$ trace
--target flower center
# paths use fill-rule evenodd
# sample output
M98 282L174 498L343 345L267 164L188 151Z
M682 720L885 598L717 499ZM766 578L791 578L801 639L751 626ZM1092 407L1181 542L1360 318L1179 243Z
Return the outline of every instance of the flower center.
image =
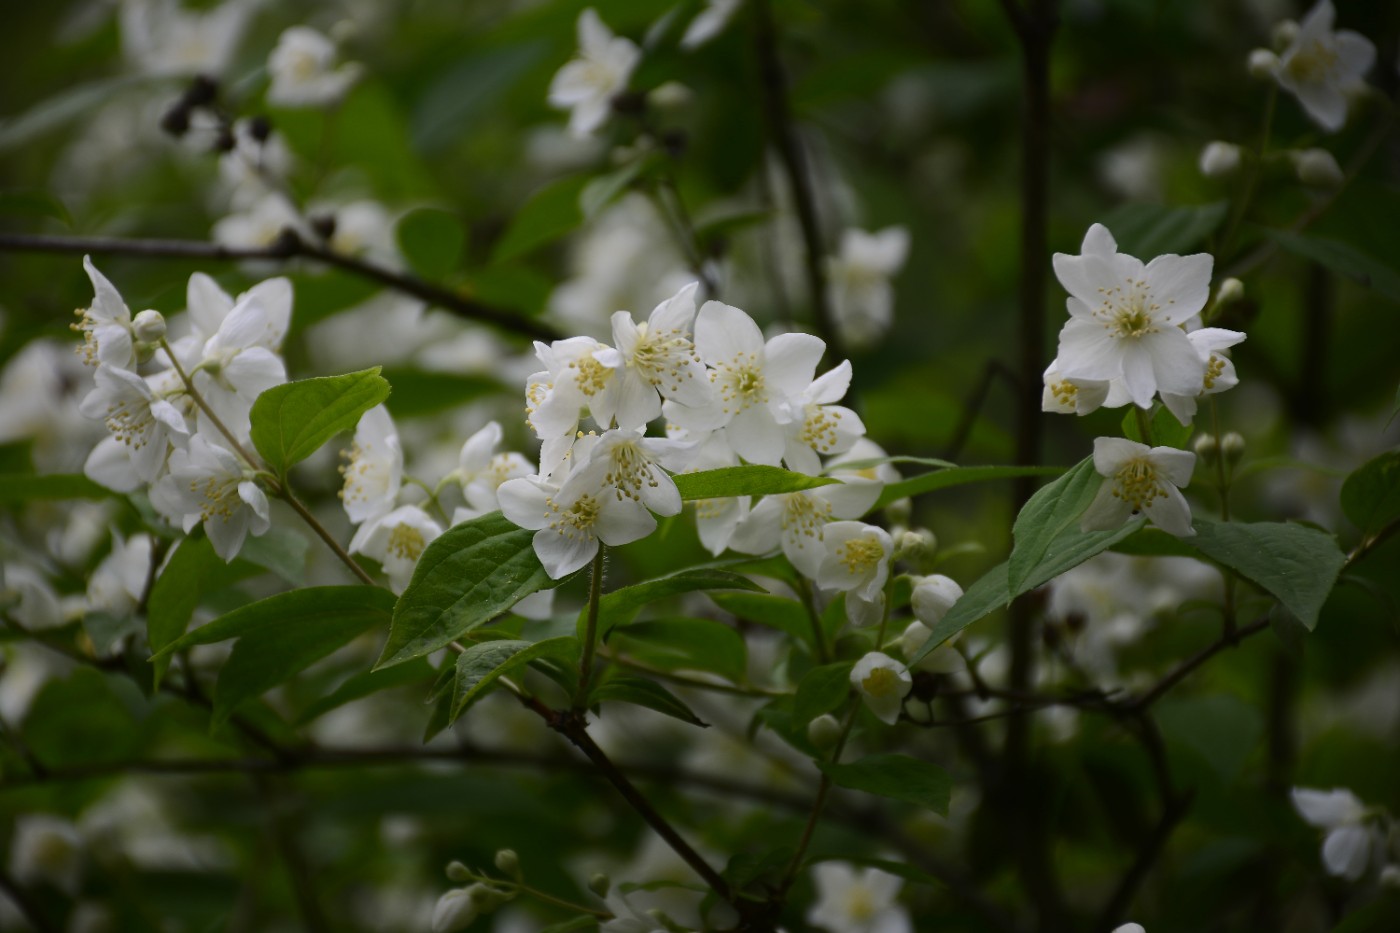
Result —
M846 541L838 550L838 559L851 575L864 575L875 569L885 556L884 549L876 538L868 536Z
M1167 495L1158 476L1156 467L1147 459L1139 457L1129 461L1118 470L1114 477L1113 495L1130 504L1134 512L1138 512L1158 498L1166 498Z
M391 533L388 542L388 553L409 561L417 561L426 546L424 536L420 530L406 523L396 525Z
M781 523L784 533L794 540L798 549L804 546L803 538L814 538L820 540L823 526L829 519L832 510L830 505L824 501L803 493L787 494Z
M1217 379L1224 373L1225 361L1220 355L1212 354L1207 364L1203 382L1204 390L1208 392L1213 390Z
M1067 380L1051 381L1048 386L1057 403L1063 406L1072 408L1076 406L1077 400L1078 387Z
M768 398L762 364L757 355L740 352L730 361L720 364L720 397L724 413L735 413L743 411L757 403L766 402Z
M582 494L572 505L562 510L552 498L545 500L552 514L557 516L548 527L568 539L589 540L593 538L593 527L596 523L601 511L600 503L592 495Z
M242 503L238 493L239 480L235 477L211 475L190 481L190 489L201 498L201 521L208 521L216 517L226 522L230 520L234 512Z
M692 342L680 331L662 331L650 333L646 321L638 324L638 338L630 355L629 364L653 386L658 388L665 384L672 391L678 391L682 381L691 378L691 372L683 365L690 360L699 361Z
M655 475L651 460L645 451L637 441L626 441L613 447L610 456L610 466L603 481L616 487L618 500L624 497L639 501L643 487L658 488L659 482Z
M154 421L148 405L124 400L119 400L108 406L105 418L105 424L109 431L118 441L131 447L133 451L141 449L150 441Z
M1290 59L1285 67L1288 73L1299 83L1320 83L1325 81L1334 68L1338 60L1337 52L1324 42L1314 41L1300 48Z
M808 405L805 412L805 417L800 434L800 441L820 453L831 453L838 441L837 429L841 416L841 412L828 410L826 406Z
M604 366L590 355L586 355L569 364L569 368L575 370L575 379L580 390L585 395L591 398L606 388L613 374L613 370Z
M895 695L898 690L900 682L898 675L891 669L883 667L877 667L861 682L865 691L869 696L880 698Z

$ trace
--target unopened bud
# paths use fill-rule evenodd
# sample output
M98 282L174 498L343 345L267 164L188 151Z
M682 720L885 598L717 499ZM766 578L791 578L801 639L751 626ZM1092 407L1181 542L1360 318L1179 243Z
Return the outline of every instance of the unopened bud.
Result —
M1380 882L1382 886L1394 889L1400 889L1400 865L1391 864L1384 867L1380 875Z
M1247 69L1251 77L1262 80L1273 79L1279 65L1279 59L1275 53L1267 49L1260 48L1254 50L1249 54L1247 62Z
M1232 466L1240 461L1245 451L1246 444L1244 438L1237 432L1228 432L1220 439L1220 452L1226 463Z
M500 906L506 899L501 893L486 884L478 882L471 885L466 889L467 896L481 913L490 913Z
M681 107L687 104L693 99L694 95L691 89L680 82L672 80L663 83L648 93L647 97L648 103L658 109L668 109Z
M932 718L931 710L928 704L917 702L910 702L905 705L904 711L907 718L916 723L924 724L930 722Z
M453 889L440 897L434 908L431 924L432 933L453 933L467 928L478 918L479 911L469 889Z
M932 557L937 548L937 538L929 529L912 529L904 532L898 537L895 549L895 559L906 561L916 565Z
M1215 301L1218 306L1224 306L1238 301L1244 297L1245 291L1242 281L1238 278L1230 277L1222 281L1215 296Z
M448 879L457 882L464 882L473 880L474 874L466 865L459 861L454 860L447 865L445 871Z
M521 874L518 854L513 849L501 849L496 853L494 863L498 870L514 879L518 880Z
M907 525L912 513L912 500L907 497L893 501L884 507L884 511L891 524L898 525Z
M1278 50L1283 50L1293 43L1297 36L1300 28L1298 22L1291 20L1284 20L1275 25L1272 35L1273 47Z
M824 752L834 748L839 739L841 727L837 719L832 715L828 713L813 718L808 726L808 738L817 749Z
M1204 147L1199 157L1198 163L1201 173L1208 178L1219 178L1227 176L1239 169L1242 153L1238 145L1220 141L1212 141Z
M1219 442L1214 434L1203 434L1194 441L1193 450L1203 466L1210 467L1214 465L1219 454Z
M606 898L610 890L611 884L609 876L603 873L596 873L588 880L588 887L591 892L600 898Z
M166 336L166 323L163 317L158 311L149 309L139 312L133 319L133 333L137 341L150 344L158 343Z
M1316 187L1333 188L1340 186L1345 180L1344 173L1333 155L1325 149L1313 148L1292 153L1291 157L1297 177L1305 184Z
M916 618L926 626L933 628L963 595L964 589L949 577L935 574L928 576L911 578L913 589L911 596L912 607Z

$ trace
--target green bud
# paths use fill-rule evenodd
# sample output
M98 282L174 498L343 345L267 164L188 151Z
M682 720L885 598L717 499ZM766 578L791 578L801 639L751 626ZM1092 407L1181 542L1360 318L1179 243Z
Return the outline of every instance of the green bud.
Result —
M589 878L588 887L590 891L600 898L606 898L610 890L611 884L609 876L603 873L598 873Z
M1195 453L1204 466L1210 467L1214 465L1219 453L1219 443L1215 435L1206 433L1200 436L1194 441L1193 448Z
M912 500L906 497L894 501L885 506L884 511L891 524L896 525L904 525L908 523L912 512Z
M1245 290L1242 282L1237 278L1231 277L1225 279L1218 288L1216 295L1216 305L1224 306L1235 302L1244 297Z
M1227 432L1220 441L1220 452L1226 463L1232 466L1239 462L1245 451L1245 439L1237 432Z
M517 853L511 849L501 849L496 853L494 862L498 870L516 880L521 879L521 870Z
M446 870L446 874L449 879L455 882L466 882L474 879L475 875L467 866L459 861L454 860L447 865Z
M808 725L808 738L816 748L822 751L826 751L834 747L839 739L841 727L837 719L829 713L815 717Z
M909 562L917 566L923 561L930 559L937 550L937 538L929 529L912 529L904 532L897 539L895 550L895 559Z
M1260 48L1252 51L1248 58L1248 71L1251 77L1260 80L1272 80L1279 63L1279 59L1275 53L1267 49Z

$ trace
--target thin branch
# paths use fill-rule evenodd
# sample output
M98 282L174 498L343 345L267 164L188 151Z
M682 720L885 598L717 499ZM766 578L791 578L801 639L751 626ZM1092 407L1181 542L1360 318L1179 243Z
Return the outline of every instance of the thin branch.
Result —
M0 865L0 889L17 908L26 921L39 933L60 933L61 928L50 920L27 890L16 882L4 867Z
M1119 882L1099 918L1095 927L1096 933L1109 933L1126 919L1124 915L1131 904L1138 888L1159 857L1172 833L1189 811L1194 796L1191 791L1168 800L1162 814L1152 832Z
M0 252L22 252L120 255L156 258L178 258L223 261L257 260L283 262L296 258L304 258L330 266L412 296L460 317L528 338L550 341L564 336L547 323L484 304L445 287L310 243L289 230L285 230L271 246L260 248L235 248L205 241L161 239L135 239L104 237L77 237L0 233Z
M1137 699L1127 705L1129 710L1142 710L1149 707L1199 667L1223 650L1235 646L1244 639L1268 628L1270 619L1265 614L1235 631L1232 636L1218 640L1180 664Z
M269 833L290 878L290 885L297 909L307 933L328 933L332 928L318 899L315 875L307 860L288 812L289 802L284 792L273 784L264 774L250 774L250 781L262 802Z
M591 569L589 599L587 610L587 619L580 660L579 675L573 706L575 710L581 711L587 708L591 677L593 670L597 638L597 627L605 568L605 558L606 546L600 542Z

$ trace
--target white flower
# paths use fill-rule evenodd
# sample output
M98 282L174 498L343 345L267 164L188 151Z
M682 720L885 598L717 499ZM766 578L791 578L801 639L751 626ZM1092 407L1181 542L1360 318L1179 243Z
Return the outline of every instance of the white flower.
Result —
M386 408L381 404L367 411L359 420L350 450L344 454L349 462L341 468L345 480L339 495L351 522L359 524L381 516L392 509L402 483L404 458L396 428Z
M20 884L28 886L47 881L74 896L78 892L83 864L84 841L77 827L69 821L49 814L33 813L16 816L8 864L15 880Z
M874 482L884 485L897 482L901 479L901 475L892 463L880 462L873 465L854 469L846 465L864 461L885 459L889 455L882 447L868 438L863 437L855 442L849 450L829 460L826 465L826 475L848 482L852 480Z
M186 533L201 522L216 553L227 562L235 557L248 534L259 537L270 528L269 502L236 455L222 447L211 444L199 433L191 437L187 450L177 449L171 454L168 473L151 490L151 502L163 514L180 524Z
M693 445L673 440L644 437L642 428L618 429L604 433L590 449L588 468L600 487L609 490L617 497L640 502L658 515L670 516L681 512L682 502L674 481L665 470L677 471L688 465L694 453Z
M229 0L211 9L199 11L186 10L175 0L122 0L120 21L122 45L126 57L140 70L149 74L191 75L196 74L221 74L231 63L254 5L240 0Z
M475 889L484 887L478 883L467 887L449 890L439 898L434 907L431 924L432 933L452 933L465 929L475 921L479 913Z
M1205 371L1201 386L1195 395L1177 395L1167 392L1161 394L1163 403L1183 425L1189 424L1196 412L1198 396L1217 394L1232 388L1239 383L1233 363L1224 351L1247 339L1244 333L1218 328L1202 328L1188 333L1188 339L1205 363Z
M391 211L378 201L363 199L339 204L315 204L308 208L307 215L313 217L323 216L333 220L333 228L326 244L331 250L340 254L364 258L383 266L394 267L402 266L395 233L396 219Z
M700 309L695 328L695 344L704 362L713 368L711 376L715 391L709 402L701 406L676 406L668 411L668 417L682 428L697 431L721 430L732 449L747 462L777 466L781 462L786 446L781 425L793 417L789 405L811 387L816 366L825 350L825 342L814 336L797 333L780 334L765 342L756 322L740 309L711 300Z
M695 500L691 503L694 509L698 536L702 544L712 555L717 556L726 549L737 527L751 513L751 496L730 496L725 497ZM739 460L720 435L710 435L698 443L689 469L694 472L739 465ZM673 436L689 439L684 430L676 429ZM668 425L668 433L675 427Z
M597 357L600 352L609 349L606 345L587 337L574 337L546 344L535 342L536 355L546 368L527 379L527 421L542 441L574 434L581 418L586 411L604 429L611 427L616 407L616 370L604 365Z
M228 313L213 336L206 341L197 359L187 370L194 385L209 406L229 430L239 438L246 437L250 428L249 415L253 404L263 391L286 382L285 366L281 358L264 344L281 326L262 304L261 295L250 291ZM210 433L203 423L206 417L200 412L201 430Z
M525 477L533 472L531 464L519 452L495 453L502 438L502 429L497 422L491 421L464 442L459 455L459 466L450 476L461 485L468 507L456 509L453 516L454 525L499 509L497 490L501 484L510 479Z
M305 239L308 233L305 223L285 197L279 193L270 193L246 206L244 210L227 215L215 223L212 229L213 238L222 245L237 249L261 249L271 247L288 228Z
M1354 882L1365 873L1370 861L1373 847L1379 855L1384 848L1373 845L1373 832L1366 824L1367 808L1351 791L1341 788L1326 791L1295 787L1291 793L1293 805L1301 817L1311 825L1327 831L1322 850L1323 860L1329 873Z
M1347 111L1347 93L1362 86L1362 78L1374 64L1376 53L1374 45L1362 35L1349 30L1332 31L1335 13L1331 0L1320 0L1302 20L1295 36L1279 57L1274 74L1279 86L1295 95L1310 118L1328 131L1337 131L1345 123Z
M1114 928L1113 933L1146 933L1145 929L1142 925L1135 923L1127 923Z
M964 594L962 587L949 577L942 575L935 575L911 577L912 591L911 599L913 611L918 620L931 628L938 623Z
M1324 188L1337 188L1345 182L1345 174L1335 158L1329 151L1319 148L1312 148L1293 152L1290 156L1296 174L1299 180L1307 185Z
M1070 380L1061 375L1056 359L1048 366L1043 375L1042 411L1069 414L1087 415L1107 403L1111 407L1119 407L1129 401L1119 382L1111 383L1107 381L1089 380ZM1108 402L1111 394L1117 396L1115 405ZM1119 392L1112 392L1116 386Z
M949 642L938 646L922 658L914 665L917 669L946 674L957 673L965 667L961 654ZM930 626L917 619L907 626L900 639L900 649L906 659L913 657L923 646L932 634ZM956 639L956 634L951 641Z
M407 587L417 563L427 545L442 533L443 528L418 506L401 507L367 522L358 529L349 546L350 552L363 554L378 561L389 579L392 591L399 594Z
M554 108L571 110L569 131L576 137L588 136L607 120L613 97L625 89L629 78L640 58L640 49L625 37L616 37L601 20L594 9L588 7L580 15L577 23L579 56L565 64L554 77L549 90L548 101Z
M904 698L912 689L912 678L905 665L883 653L877 651L867 653L854 666L850 675L851 684L862 696L868 708L882 721L892 724L898 719Z
M232 205L240 209L249 207L260 199L276 191L291 171L293 158L282 135L269 129L264 133L255 133L253 120L240 117L232 126L233 147L219 157L219 171Z
M83 265L94 287L95 297L89 308L75 311L80 321L71 325L72 329L83 334L85 343L79 354L87 364L95 366L102 363L123 369L132 369L136 362L135 341L130 310L112 283L96 269L89 257L85 255Z
M290 280L284 277L271 278L261 282L234 298L222 289L214 279L204 273L196 272L189 279L186 293L187 311L192 327L193 345L202 344L219 332L235 307L251 301L256 303L263 313L264 329L252 337L250 346L258 346L277 353L289 328L293 299L293 292Z
M795 398L783 404L781 422L784 435L783 461L789 469L810 475L821 474L821 456L832 456L846 453L864 436L865 426L859 416L849 408L833 404L845 395L851 380L851 366L848 360L814 380Z
M828 259L828 277L834 316L843 336L854 347L870 346L889 329L893 319L893 291L890 280L906 262L909 246L909 235L906 227L893 226L871 234L855 228L843 231L838 253Z
M151 572L152 539L146 534L137 534L126 540L115 534L111 551L94 570L87 581L87 608L119 616L128 615L135 610L145 592L147 581Z
M268 71L272 79L267 94L268 103L281 106L296 107L329 105L339 102L363 71L357 63L346 63L335 69L336 45L320 32L305 26L293 26L283 32L268 59Z
M1058 371L1069 380L1122 381L1132 402L1147 408L1157 390L1186 396L1197 392L1204 374L1204 365L1180 326L1201 311L1209 297L1209 280L1214 258L1206 254L1159 256L1146 265L1136 258L1117 252L1116 243L1105 227L1095 223L1087 233L1079 257L1056 253L1052 260L1057 277L1070 294L1067 305L1071 316L1059 336Z
M688 26L680 41L681 48L690 51L708 42L722 31L743 0L706 0L706 6L695 17Z
M692 282L655 308L645 323L637 324L627 311L616 311L611 319L615 347L596 350L595 359L616 372L613 380L617 394L615 416L618 427L625 429L642 428L661 414L663 397L687 406L702 406L710 400L711 391L705 368L701 363L691 338L691 330L696 314L694 296L699 284Z
M1178 537L1193 536L1190 507L1179 490L1189 484L1196 458L1194 453L1167 447L1149 447L1126 439L1102 437L1095 440L1093 457L1095 470L1106 479L1081 518L1081 528L1086 531L1107 530L1121 526L1131 516L1143 514L1157 527Z
M765 496L734 531L728 546L741 553L764 554L780 546L790 562L805 577L817 580L826 553L822 543L824 527L833 520L859 518L872 508L884 486L880 482L853 478L846 482L793 493Z
M584 566L597 554L599 542L612 546L626 544L649 535L656 527L655 517L638 501L618 494L614 488L601 486L596 470L587 469L591 448L599 441L595 435L579 439L568 459L562 461L555 474L548 480L536 476L510 480L500 486L497 493L503 515L520 527L537 531L532 542L537 555L551 578L558 579Z
M1239 167L1242 157L1242 149L1237 145L1217 140L1209 143L1204 147L1199 157L1198 164L1200 172L1208 178L1221 178L1234 173Z
M813 867L818 899L809 909L806 918L808 923L835 933L911 933L913 928L907 912L898 904L896 899L903 883L899 877L876 868L857 869L846 862L822 862Z
M172 443L182 447L189 432L184 418L171 402L155 393L145 379L130 371L102 363L95 374L95 387L81 404L80 411L87 417L103 421L114 439L126 447L132 469L143 482L154 482L163 469Z
M823 530L822 540L825 551L815 581L823 589L845 592L847 617L854 626L867 626L878 624L882 620L885 604L884 589L888 576L893 547L891 536L884 529L857 521L838 521L827 524Z
M71 472L81 466L83 454L106 432L79 412L79 403L88 391L88 368L75 356L71 343L42 338L28 343L5 362L0 378L0 443L31 439L35 466L41 472Z

